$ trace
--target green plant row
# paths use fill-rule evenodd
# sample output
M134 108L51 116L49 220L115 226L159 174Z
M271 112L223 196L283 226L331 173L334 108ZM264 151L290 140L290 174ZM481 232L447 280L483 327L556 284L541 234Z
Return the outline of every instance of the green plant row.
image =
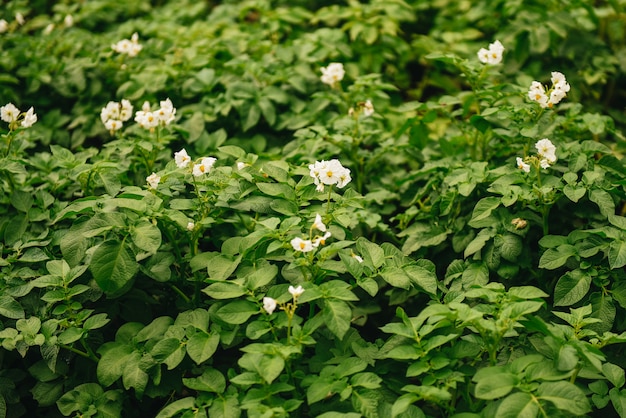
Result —
M350 1L335 4L313 1L176 2L95 0L81 3L13 0L0 13L0 418L30 416L65 417L531 417L626 416L626 166L622 94L616 87L624 81L625 3L519 1Z

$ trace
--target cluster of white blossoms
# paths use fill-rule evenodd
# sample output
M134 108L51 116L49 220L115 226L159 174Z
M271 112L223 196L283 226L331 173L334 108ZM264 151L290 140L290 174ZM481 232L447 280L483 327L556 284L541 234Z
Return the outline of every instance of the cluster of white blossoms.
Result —
M551 78L552 86L547 92L545 88L539 81L533 81L529 89L528 94L529 99L536 102L543 108L551 108L562 100L570 90L570 86L567 82L565 76L561 73L556 71L551 73Z
M160 101L160 108L154 111L151 111L151 104L146 100L142 106L142 110L136 112L135 116L135 120L142 128L150 130L155 128L158 126L163 126L168 125L175 120L176 110L168 97L165 101Z
M324 192L324 185L337 185L337 187L342 188L351 181L350 170L342 166L338 159L333 159L328 161L317 161L313 164L309 164L310 176L313 177L316 188L319 192Z
M132 104L128 100L124 99L121 102L109 101L105 107L101 111L100 118L106 129L112 133L122 128L123 122L127 121L131 118L133 110Z
M326 67L322 67L321 70L322 73L321 80L324 83L332 86L337 84L344 78L345 72L344 68L342 63L331 63Z
M212 157L203 157L199 162L194 164L192 168L192 174L197 177L204 175L209 173L217 160L216 158ZM185 168L191 163L191 159L188 154L184 148L179 151L175 152L174 156L175 162L178 168Z
M482 48L477 53L479 61L485 64L495 65L500 63L503 57L503 53L505 49L501 42L498 40L490 44L488 49Z
M310 235L309 239L305 239L298 237L293 238L290 242L292 246L295 251L306 252L312 251L321 245L324 245L326 240L332 235L330 231L328 231L326 225L322 221L322 217L317 213L310 230ZM316 230L323 233L323 235L317 235L313 238L313 231Z
M0 117L3 121L8 123L11 130L13 130L19 127L28 128L37 122L37 116L34 112L33 106L32 108L31 106L27 112L21 112L16 106L11 103L9 103L4 106L0 107Z
M375 111L372 103L369 99L363 102L358 102L356 110L351 106L348 111L349 116L353 116L358 117L358 115L362 113L364 117L369 117L373 115Z
M146 178L146 180L148 184L151 189L156 189L161 180L161 177L155 173L154 172Z
M277 306L278 302L274 299L270 297L263 297L263 308L267 313L271 315L275 310ZM296 287L290 285L288 289L289 292L292 296L294 303L300 295L301 296L304 292L304 290L300 284Z
M516 161L517 167L527 173L530 172L531 164L544 169L548 168L557 161L556 152L556 148L552 142L549 139L545 138L540 140L534 145L537 150L537 155L524 158L517 157Z
M135 31L131 37L131 39L124 39L116 43L111 46L113 50L119 53L129 55L127 56L133 57L137 56L142 49L142 45L138 43L138 35Z

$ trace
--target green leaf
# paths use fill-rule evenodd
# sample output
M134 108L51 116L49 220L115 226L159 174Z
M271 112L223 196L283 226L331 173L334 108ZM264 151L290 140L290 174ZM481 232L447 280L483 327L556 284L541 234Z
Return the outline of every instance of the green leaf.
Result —
M222 373L215 369L207 367L201 375L195 378L183 378L182 380L184 385L193 390L222 394L226 387L226 381Z
M330 299L324 299L322 311L322 316L326 325L331 332L341 340L350 327L350 323L352 318L352 311L345 301Z
M13 190L10 196L10 201L12 206L19 211L27 213L32 206L34 201L32 193L27 192L20 190Z
M214 283L203 289L202 292L215 299L230 299L237 298L247 293L247 291L245 287L238 283L230 281L223 281Z
M362 373L357 373L351 377L350 382L352 386L358 386L363 387L369 389L379 389L382 379L377 374L370 372L364 372Z
M257 186L261 192L269 196L277 197L281 197L291 201L295 200L295 193L294 188L286 184L282 183L257 183Z
M236 396L229 396L227 397L221 397L214 399L210 407L208 412L208 416L212 418L239 418L241 414L241 410Z
M626 390L620 390L617 388L613 388L609 391L609 395L616 412L618 413L619 417L626 417Z
M543 268L551 270L558 268L563 266L571 256L575 256L578 252L574 246L568 244L564 244L559 246L555 248L550 248L545 251L541 257L539 263L539 268Z
M151 254L155 254L158 250L161 244L162 237L161 236L161 232L157 225L147 221L143 221L131 228L131 235L133 242L138 248Z
M591 408L588 400L583 391L575 385L569 382L562 381L556 382L545 382L540 384L537 390L537 394L540 399L549 401L554 404L557 408L568 412L575 415L584 415L590 412Z
M567 197L573 202L575 203L579 201L585 194L587 189L584 187L577 187L568 184L564 186L563 191L566 196Z
M519 383L519 379L513 374L498 367L481 368L475 375L473 379L477 382L474 390L476 398L491 400L505 396Z
M123 371L133 352L132 347L124 344L114 343L106 343L100 348L99 352L101 356L96 369L99 382L105 387L109 386L122 376Z
M385 260L384 250L378 245L360 236L355 243L357 250L361 255L366 263L370 264L376 269L382 266Z
M626 241L616 240L610 243L608 254L609 265L611 269L615 269L620 268L626 265Z
M215 352L219 343L219 334L213 333L208 334L203 331L198 331L189 338L186 346L187 352L191 359L199 365L209 359Z
M110 322L110 318L109 320L106 313L102 313L91 316L83 323L83 328L86 330L98 329Z
M320 377L315 380L307 389L307 403L310 405L314 403L318 402L326 398L329 394L333 394L334 385L334 381L328 378L324 378Z
M565 371L565 372L573 370L577 366L579 361L579 357L576 350L573 346L569 345L562 345L559 349L557 359L557 369L560 371Z
M589 193L589 200L597 204L599 208L602 215L606 217L610 216L615 214L615 204L613 199L609 193L604 190L598 189L592 189Z
M436 275L431 271L419 266L414 265L410 265L403 268L404 271L414 284L420 287L427 292L432 295L436 295L438 287L438 281Z
M116 293L124 290L140 268L124 241L104 241L94 252L89 266L96 282L102 290L108 293Z
M395 287L401 288L407 290L411 288L411 280L405 272L404 270L398 267L385 267L380 271L380 275L386 282Z
M0 295L0 315L12 319L18 319L25 318L25 313L22 307L13 297L4 295Z
M610 363L603 363L602 368L603 373L606 378L617 388L621 388L626 382L625 373L623 368L614 364Z
M589 274L578 269L568 272L559 278L554 291L554 306L570 306L580 301L589 291L592 279Z
M497 238L496 236L495 245L499 246L500 252L501 257L506 260L513 262L517 262L520 255L521 255L523 246L521 238L517 235L509 233Z
M244 353L237 363L243 368L249 371L255 372L268 384L273 382L282 372L285 366L285 361L280 355L267 355L262 353L253 353Z
M477 203L473 210L472 217L469 222L469 225L473 227L478 227L478 222L483 220L489 217L493 211L499 206L501 202L501 198L491 197L486 197L477 202Z
M230 302L220 308L216 311L216 315L225 322L231 324L244 324L252 315L260 313L259 307L250 301L244 300L235 300L237 301Z
M141 353L135 351L130 354L127 361L125 364L122 375L122 381L125 389L128 390L134 387L137 398L141 398L148 383L149 377L147 373L140 367L141 359Z
M536 418L539 410L539 406L538 404L529 393L519 392L510 395L503 399L498 408L495 415L500 418Z
M171 418L177 416L179 416L181 412L189 410L195 407L195 397L187 397L185 398L179 399L169 404L164 408L156 415L156 418Z

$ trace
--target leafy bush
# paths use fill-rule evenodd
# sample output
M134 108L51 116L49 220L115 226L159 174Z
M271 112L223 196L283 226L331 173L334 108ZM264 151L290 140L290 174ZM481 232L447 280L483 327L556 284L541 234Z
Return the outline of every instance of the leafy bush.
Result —
M626 416L626 366L622 354L626 340L626 177L623 100L625 3L578 0L567 4L530 1L355 1L333 4L315 1L171 2L31 2L15 0L0 12L2 139L0 146L0 417L40 416L271 417L290 416L443 417Z

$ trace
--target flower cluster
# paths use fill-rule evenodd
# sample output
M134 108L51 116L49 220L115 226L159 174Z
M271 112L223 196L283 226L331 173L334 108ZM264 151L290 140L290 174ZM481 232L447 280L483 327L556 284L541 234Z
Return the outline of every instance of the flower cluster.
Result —
M332 235L330 231L328 231L326 225L323 223L320 215L317 214L309 232L309 239L305 239L298 237L293 238L290 242L295 251L306 252L312 251L321 245L324 245L326 240ZM324 235L313 235L314 230L320 231Z
M570 90L570 86L567 82L565 76L559 72L551 72L551 78L552 86L548 91L539 81L533 81L529 89L528 94L529 99L538 103L543 108L551 108L562 100Z
M351 181L350 170L342 166L339 160L335 159L327 161L317 161L313 164L309 164L310 176L313 177L316 188L319 192L324 192L324 185L337 185L337 187L342 188Z
M270 297L263 297L263 308L267 313L271 315L275 310L278 304L276 300ZM289 292L292 296L293 303L291 309L294 309L297 298L303 294L304 290L300 284L296 287L290 285L288 289ZM290 307L281 307L285 309ZM290 313L293 314L293 312Z
M322 82L331 86L335 85L341 81L344 77L345 71L342 63L331 63L326 67L322 67L321 70L322 74L321 79Z
M197 177L208 174L214 165L217 159L213 157L202 157L200 162L193 165L192 170L192 174ZM179 151L175 152L174 156L175 162L178 168L186 168L192 160L184 148Z
M537 152L536 156L532 156L524 158L517 157L516 161L517 167L527 173L530 172L531 164L538 168L546 169L556 162L557 159L556 154L556 148L552 142L549 139L545 138L538 141L535 145Z
M136 112L135 116L135 120L142 128L150 130L160 125L163 126L168 125L175 119L176 111L170 99L168 98L164 101L160 101L160 109L151 112L151 104L146 100L142 106L142 110Z
M105 107L101 111L100 117L107 130L112 133L122 128L123 122L127 121L132 117L133 107L129 101L124 98L121 102L109 101Z
M369 117L373 115L375 111L372 103L369 99L364 102L358 102L356 110L354 108L350 107L348 111L349 116L357 117L361 112L365 117Z
M138 35L135 31L131 37L131 39L124 39L112 45L112 49L116 52L127 55L131 57L136 57L142 48L142 45L138 43Z
M161 177L155 173L154 172L146 178L146 180L150 188L155 189L157 188L159 183L160 183Z
M33 106L26 112L21 112L16 106L11 103L9 103L4 106L0 107L0 118L5 122L9 123L9 129L12 130L16 129L19 127L28 128L37 122L37 116L34 112Z
M503 57L503 53L505 49L500 41L496 39L496 41L490 44L488 49L482 48L477 53L479 61L485 64L495 65L500 63Z

